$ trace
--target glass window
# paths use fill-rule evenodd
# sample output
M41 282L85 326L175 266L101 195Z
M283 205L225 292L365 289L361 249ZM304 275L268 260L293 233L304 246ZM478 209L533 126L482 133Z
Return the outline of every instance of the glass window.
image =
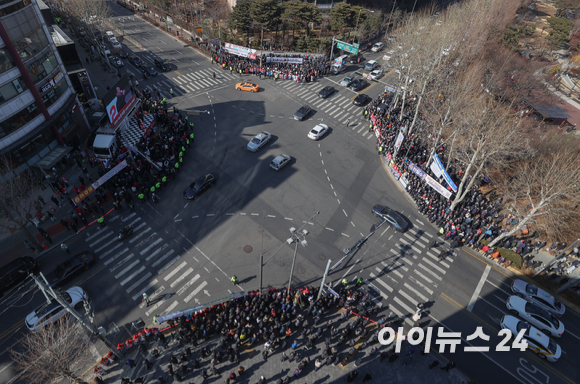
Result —
M11 133L20 128L29 122L34 118L40 114L40 112L35 103L30 104L30 105L14 115L5 120L0 122L0 138L5 136Z
M14 67L16 65L15 64L12 57L8 51L4 48L0 48L0 73L8 70Z
M27 63L28 72L33 82L36 83L41 80L47 77L53 71L58 67L58 63L54 54L50 53L47 57L40 60L34 61L30 64Z
M11 99L19 94L23 92L27 89L25 82L20 77L0 87L0 103L3 103Z
M29 35L18 40L13 41L14 46L20 58L24 61L30 58L38 53L48 46L48 41L41 26L35 31L29 34Z
M67 84L65 80L61 80L55 87L49 90L43 95L42 94L42 99L44 103L47 108L59 99L61 95L65 92L67 88Z
M0 9L0 17L8 15L17 11L27 6L31 3L30 0L23 0L19 2L11 5L4 8ZM13 2L15 0L0 0L0 6L7 3Z

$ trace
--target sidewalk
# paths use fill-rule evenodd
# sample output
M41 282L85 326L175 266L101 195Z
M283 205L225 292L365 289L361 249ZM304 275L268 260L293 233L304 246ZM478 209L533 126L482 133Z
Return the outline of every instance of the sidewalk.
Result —
M399 360L385 359L381 361L380 353L387 352L391 355L395 345L383 346L373 339L372 332L376 329L376 325L372 323L366 327L369 331L368 345L365 349L360 341L355 345L355 351L347 365L322 365L315 373L314 366L315 361L318 357L323 363L327 359L320 357L324 347L324 341L331 335L326 325L330 319L340 332L348 323L353 324L355 316L341 322L339 316L344 310L330 309L314 330L322 329L322 333L312 349L306 349L305 342L296 331L292 336L280 339L287 341L287 349L278 348L265 360L262 355L264 342L258 341L252 346L242 344L239 364L229 362L226 358L216 366L220 374L218 378L211 376L207 380L202 380L202 371L207 370L210 375L210 357L201 360L200 351L205 346L211 351L227 352L219 347L220 336L214 336L194 347L190 344L180 346L177 332L179 325L163 332L167 338L167 349L163 348L155 335L144 341L146 352L141 352L135 346L119 360L105 367L97 363L86 372L85 378L94 377L94 367L103 367L102 377L107 384L120 384L123 377L133 380L143 376L145 383L157 383L156 378L163 377L167 384L178 382L175 377L171 377L167 372L171 356L179 357L189 347L192 353L185 365L188 369L188 374L182 375L182 369L174 368L182 377L181 381L191 383L200 381L214 383L222 382L229 377L230 373L236 373L239 366L245 367L245 373L236 380L241 383L256 383L263 375L267 383L276 383L281 379L292 376L298 364L294 362L281 362L280 357L284 351L288 357L293 350L289 347L295 340L300 342L296 350L303 358L310 357L310 364L300 373L299 382L320 384L345 381L347 375L355 370L359 373L356 382L361 382L367 373L373 376L369 383L444 384L459 384L468 383L469 379L456 368L449 371L441 370L449 362L432 349L429 354L421 355L421 349L417 346L414 358L407 366L401 365L409 349L408 343L403 342ZM350 346L337 344L338 337L334 337L329 343L341 360L349 354ZM124 363L128 359L135 360L136 366L132 369ZM200 369L194 369L194 359L200 359ZM155 364L148 370L145 365L145 359ZM156 359L151 353L153 348L161 353ZM435 361L439 363L431 370L428 366ZM375 353L370 354L373 347L378 349ZM308 320L313 322L309 315Z

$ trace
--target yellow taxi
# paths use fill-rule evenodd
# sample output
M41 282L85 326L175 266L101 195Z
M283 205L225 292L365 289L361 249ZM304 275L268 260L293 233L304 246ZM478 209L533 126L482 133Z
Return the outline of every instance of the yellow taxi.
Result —
M244 91L252 92L256 92L259 90L259 86L253 83L249 82L244 82L246 83L239 83L235 85L235 89L237 90Z

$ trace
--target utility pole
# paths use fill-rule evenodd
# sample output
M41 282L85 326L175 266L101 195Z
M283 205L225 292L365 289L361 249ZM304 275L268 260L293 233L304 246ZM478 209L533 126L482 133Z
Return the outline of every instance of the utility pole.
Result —
M385 33L385 36L388 37L388 31L392 16L396 3L394 0L393 5L390 15L389 20L387 25L387 29ZM415 3L416 5L416 0ZM413 8L414 10L414 7Z
M329 259L324 273L319 291L317 298L317 300L320 299L324 286L332 261L333 260Z
M45 284L46 280L41 272L40 275L45 282L40 281L40 279L32 274L30 275L34 280L41 290L45 296L50 295L70 313L77 320L92 334L90 335L95 335L105 343L114 354L118 357L120 357L117 351L117 349L112 346L107 339L98 332L96 330L93 324L90 324L84 321L83 319L69 304L53 291L52 287L48 286L48 283Z
M330 57L330 61L332 64L333 55L333 51L334 47L335 37L333 35L331 50Z

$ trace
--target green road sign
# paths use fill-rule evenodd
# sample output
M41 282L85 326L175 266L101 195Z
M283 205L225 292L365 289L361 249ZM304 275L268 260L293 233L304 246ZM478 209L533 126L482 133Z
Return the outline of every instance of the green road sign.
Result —
M359 50L359 44L349 44L339 41L337 41L337 48L354 54L358 54Z

